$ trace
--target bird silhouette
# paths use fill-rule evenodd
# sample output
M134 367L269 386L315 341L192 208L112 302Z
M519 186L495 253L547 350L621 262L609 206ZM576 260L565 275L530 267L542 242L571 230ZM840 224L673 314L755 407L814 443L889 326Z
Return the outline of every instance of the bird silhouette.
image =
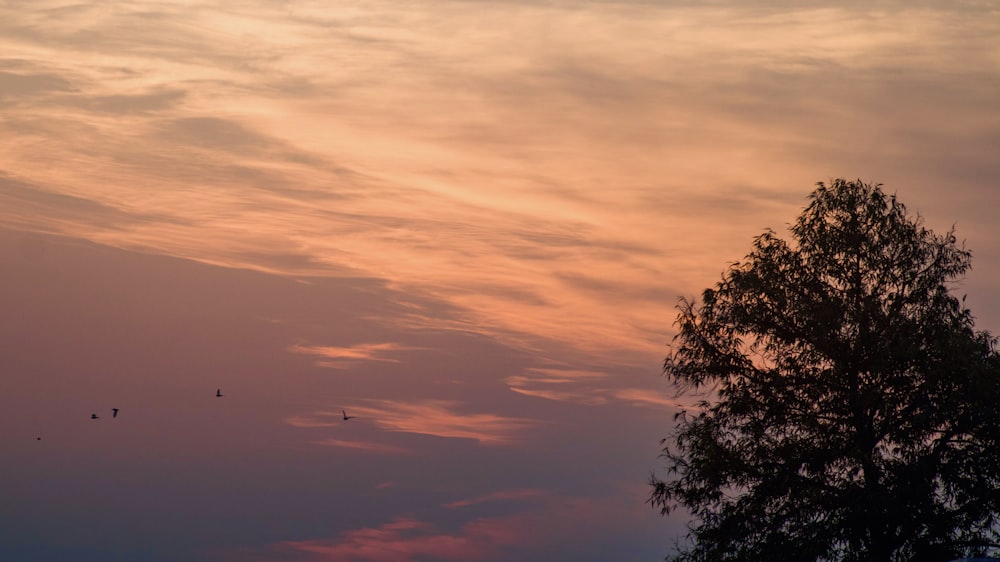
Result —
M118 408L112 408L113 412L113 418L116 418L118 414L119 410Z
M223 394L221 393L221 389L217 389L216 397L223 397Z
M348 416L346 413L346 411L342 410L343 418L345 420L347 420L355 418L357 416Z
M99 418L96 413L95 413L91 415L91 419L95 419L93 420L99 419Z

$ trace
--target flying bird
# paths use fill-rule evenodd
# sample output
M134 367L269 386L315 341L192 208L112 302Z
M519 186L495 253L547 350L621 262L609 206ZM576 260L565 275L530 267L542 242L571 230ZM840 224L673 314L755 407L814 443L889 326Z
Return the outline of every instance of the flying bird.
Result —
M223 394L221 393L221 389L217 389L216 397L223 397Z
M118 408L112 408L113 412L113 418L116 418L118 414L119 410Z
M346 413L346 411L342 410L343 418L345 420L347 420L355 418L357 416L348 416Z
M99 419L99 418L96 413L95 413L91 415L91 419Z

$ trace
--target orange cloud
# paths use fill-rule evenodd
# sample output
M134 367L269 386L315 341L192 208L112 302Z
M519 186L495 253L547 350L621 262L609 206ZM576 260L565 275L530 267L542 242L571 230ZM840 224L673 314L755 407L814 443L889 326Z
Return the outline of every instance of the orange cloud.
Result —
M568 402L593 406L605 404L613 400L628 402L640 406L654 408L695 408L693 404L685 404L668 397L664 392L646 388L615 388L615 384L606 380L609 375L600 371L558 369L554 368L539 369L526 369L524 374L506 377L505 381L511 391L522 395L563 402ZM598 380L604 384L598 385Z
M601 405L607 402L605 387L594 386L594 382L607 378L607 373L600 371L553 368L528 368L523 374L510 376L505 379L509 389L518 394L551 400L589 405Z
M888 174L917 193L935 194L944 180L961 196L924 198L951 206L989 242L993 217L965 202L979 199L991 161L992 116L997 32L987 4L874 11L850 6L794 9L643 2L597 2L580 9L573 2L490 4L365 3L346 10L325 10L304 2L289 11L264 2L249 2L238 17L223 9L161 11L153 33L138 10L0 8L0 35L9 65L0 76L11 114L0 126L4 173L17 181L17 192L0 190L0 223L219 264L296 276L353 275L379 279L395 289L439 300L458 313L450 316L415 310L410 320L486 333L534 350L551 340L597 356L656 361L668 336L673 296L714 283L721 265L739 257L753 234L793 216L810 184L832 170ZM392 361L391 348L313 348L324 366L341 367L350 361ZM504 21L503 33L481 34L481 18ZM824 85L855 84L844 91Z
M607 378L608 374L603 371L584 370L576 369L544 368L529 368L524 371L529 375L531 379L537 382L550 383L579 382L585 380L590 380Z
M522 388L515 386L509 386L510 390L516 393L527 396L562 402L569 402L586 405L601 405L607 403L607 398L596 394L592 391L573 391L542 389L532 389Z
M358 361L379 361L396 363L400 360L385 356L392 352L419 349L395 343L363 343L348 347L292 345L288 348L290 352L321 357L325 361L318 361L316 365L335 368L346 368Z
M428 560L442 561L495 562L522 559L542 559L525 556L536 546L571 541L580 534L599 529L605 532L624 521L630 521L636 511L647 511L640 501L646 490L632 487L610 498L592 499L552 497L535 490L517 490L484 495L467 503L459 502L445 507L461 507L482 501L545 496L545 500L535 504L531 510L498 517L480 517L468 521L453 531L445 531L434 525L408 516L400 517L382 525L343 532L336 537L301 541L286 541L267 547L268 552L243 557L262 561L275 560L302 562L414 562Z
M449 401L431 400L415 403L398 401L384 400L375 402L375 406L356 406L351 411L361 418L370 418L376 426L391 431L422 434L450 438L474 439L485 445L508 445L516 441L517 434L537 423L533 420L483 413L461 413L457 411L458 403Z
M632 388L627 388L613 391L613 396L617 399L648 407L688 408L692 408L692 405L686 405L676 400L666 397L663 392L648 389Z
M436 400L413 402L389 400L369 400L366 404L350 406L350 413L358 418L355 423L368 422L383 430L448 438L473 439L484 445L511 445L517 441L518 434L539 422L535 420L482 413L463 413L459 411L459 402ZM320 411L309 414L291 416L285 420L288 425L304 428L333 427L342 425L342 413L338 411Z

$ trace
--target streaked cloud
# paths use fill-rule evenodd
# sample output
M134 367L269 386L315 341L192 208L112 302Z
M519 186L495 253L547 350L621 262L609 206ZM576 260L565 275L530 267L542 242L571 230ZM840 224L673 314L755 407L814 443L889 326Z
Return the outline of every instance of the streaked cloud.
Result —
M506 377L505 382L510 390L521 395L586 405L601 405L607 403L607 372L560 368L528 368L522 374Z
M147 222L171 222L178 225L184 219L158 214L151 210L137 210L107 204L102 201L51 190L7 175L0 171L0 218L6 226L31 230L39 228L44 231L55 232L71 229L90 231L109 229L119 231ZM43 215L47 217L46 223L42 225L31 219L32 215Z
M522 432L540 423L536 420L485 413L468 412L456 401L437 400L405 401L369 399L361 403L347 407L351 415L357 416L357 420L351 420L352 424L369 423L382 430L394 432L418 434L446 438L476 440L482 445L503 446L516 444ZM320 411L286 418L286 423L295 427L308 428L335 427L343 424L341 411Z
M421 434L449 438L472 439L484 445L512 445L516 443L521 433L541 422L525 418L511 417L489 413L466 413L458 402L441 400L428 400L415 403L385 400L370 401L370 406L358 405L351 410L360 417L371 419L377 427L390 431Z
M607 372L551 368L533 368L525 370L523 374L506 377L505 381L511 391L522 395L556 401L592 406L605 405L614 402L624 402L640 406L662 410L682 408L694 408L694 405L681 402L670 396L666 390L658 390L645 387L632 387L626 386L638 382L656 382L651 372L650 379L625 377L621 374L612 375Z
M548 367L533 367L525 370L525 375L514 380L523 380L530 379L536 382L555 384L559 384L586 381L591 381L608 378L608 373L603 371Z
M322 358L317 364L324 367L337 368L347 368L360 361L373 361L398 363L399 359L391 356L398 352L416 350L420 348L389 342L383 343L364 343L346 347L294 345L288 348L290 352L301 354L310 355Z
M604 359L623 348L655 358L665 338L662 319L679 288L704 285L717 264L733 260L735 243L794 214L811 182L847 172L934 189L927 177L965 169L969 190L997 173L986 148L1000 126L989 118L994 89L982 77L995 74L996 18L980 17L985 7L887 3L878 7L758 4L740 6L636 2L477 3L373 2L328 11L306 1L201 7L195 14L181 6L136 0L105 9L86 4L41 3L0 9L0 35L8 47L0 67L18 113L0 123L6 170L43 189L162 219L108 232L32 214L33 226L126 247L141 247L209 262L297 275L328 275L352 270L462 309L463 327L531 349L552 338ZM426 315L410 319L447 328L455 320ZM72 170L36 164L43 161L73 162ZM504 26L482 34L482 21L502 21ZM292 247L295 260L269 259ZM943 137L951 150L927 150Z
M512 384L508 387L514 392L521 395L563 402L569 402L586 405L601 405L607 403L607 398L602 395L604 391L582 390L567 390L548 388L529 388Z
M611 393L616 399L647 407L659 409L663 411L667 409L688 408L693 408L694 406L681 402L668 396L665 392L647 389L637 388L622 388L611 391Z

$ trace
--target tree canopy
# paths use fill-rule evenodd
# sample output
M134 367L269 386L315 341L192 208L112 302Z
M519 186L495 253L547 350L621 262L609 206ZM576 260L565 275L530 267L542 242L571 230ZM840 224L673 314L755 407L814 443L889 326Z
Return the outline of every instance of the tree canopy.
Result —
M699 396L698 407L676 414L674 431L662 442L667 475L651 477L651 504L665 514L678 508L690 513L689 533L671 559L678 561L944 561L997 548L1000 505L1000 364L995 337L975 329L973 315L950 289L971 267L971 255L951 232L936 234L880 186L838 179L827 185L820 183L791 229L791 243L769 230L756 237L750 254L727 269L715 287L704 291L700 301L680 299L677 333L664 364L664 373L683 394Z

